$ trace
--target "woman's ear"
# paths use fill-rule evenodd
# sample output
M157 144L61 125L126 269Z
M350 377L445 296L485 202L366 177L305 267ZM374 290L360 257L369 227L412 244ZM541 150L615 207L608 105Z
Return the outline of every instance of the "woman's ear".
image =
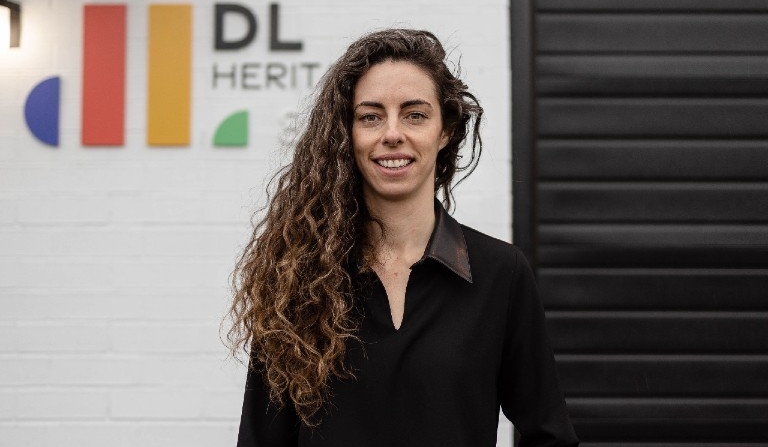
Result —
M452 134L453 133L445 129L441 132L441 137L439 145L439 151L443 150L447 145L450 140L450 138Z

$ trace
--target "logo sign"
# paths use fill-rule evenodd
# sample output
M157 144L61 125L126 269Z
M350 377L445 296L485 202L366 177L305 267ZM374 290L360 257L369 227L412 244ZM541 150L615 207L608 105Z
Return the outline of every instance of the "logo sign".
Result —
M314 84L321 64L314 62L286 63L274 61L275 62L249 62L225 66L213 65L213 89L218 88L222 85L245 90L311 88ZM215 9L215 49L219 51L236 50L249 46L255 39L259 30L259 23L255 14L249 8L235 4L216 4ZM269 6L269 52L302 52L303 41L282 41L280 35L280 5L272 2ZM247 30L242 37L231 39L225 39L225 20L228 16L236 16L245 20Z
M192 42L192 6L188 4L150 4L147 10L148 27L146 113L146 141L148 146L188 146L191 140ZM83 63L81 123L81 145L86 146L123 146L125 139L126 59L127 25L127 4L85 4L83 11ZM302 40L282 38L280 31L280 3L269 3L266 26L261 23L257 14L248 7L233 3L215 3L214 8L214 54L231 54L247 48L258 41L266 41L269 54L302 54L304 47ZM321 63L309 61L261 60L238 62L216 62L211 66L212 90L273 91L309 89L313 87L320 75ZM61 79L55 76L39 82L29 94L25 106L25 118L30 132L42 142L54 147L59 145L59 119ZM213 146L248 146L248 110L235 110L216 126L213 141ZM233 37L226 27L238 20L245 25L243 33Z

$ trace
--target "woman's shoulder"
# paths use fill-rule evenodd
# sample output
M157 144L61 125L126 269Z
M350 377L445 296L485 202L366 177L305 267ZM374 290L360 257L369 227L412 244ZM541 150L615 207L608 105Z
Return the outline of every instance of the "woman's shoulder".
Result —
M470 262L486 264L491 263L514 269L522 265L527 265L527 261L521 249L517 246L511 243L486 234L461 223L461 227L467 244L467 248L470 258Z

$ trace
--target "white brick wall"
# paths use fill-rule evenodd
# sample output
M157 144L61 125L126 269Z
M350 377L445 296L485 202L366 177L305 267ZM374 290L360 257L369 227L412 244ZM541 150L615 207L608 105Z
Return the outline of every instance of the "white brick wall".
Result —
M266 59L287 60L284 55L270 54L266 49L267 2L240 0L258 15L260 30L253 45L232 55L213 51L213 0L193 0L193 57L192 144L186 148L149 148L145 143L147 0L128 1L126 145L118 148L85 148L80 145L80 97L83 0L22 0L22 48L0 50L0 446L80 447L85 446L231 446L235 443L245 369L228 358L219 338L218 326L229 299L227 279L239 251L248 239L250 215L264 198L265 179L286 156L278 147L291 115L306 103L307 91L249 91L212 88L211 65ZM303 40L304 50L298 59L329 64L351 40L365 31L393 25L427 28L437 33L462 63L464 76L486 109L484 157L476 173L457 190L458 220L501 238L510 238L510 93L508 7L506 1L395 0L375 3L346 0L281 0L281 35L287 40ZM23 105L28 92L41 80L54 74L62 77L61 144L57 149L44 146L29 133L23 119ZM249 109L251 136L248 148L226 149L211 147L216 123L238 109ZM509 426L505 421L500 428L499 445L510 445ZM88 3L120 3L113 0L95 0Z

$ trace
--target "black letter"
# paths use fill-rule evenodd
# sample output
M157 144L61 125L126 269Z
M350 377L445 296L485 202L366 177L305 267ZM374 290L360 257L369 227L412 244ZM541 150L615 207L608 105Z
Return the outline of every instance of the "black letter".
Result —
M312 70L316 68L319 68L320 64L318 63L302 63L300 67L308 69L307 70L307 87L309 88L313 87L314 83L312 75Z
M218 68L217 64L214 64L213 69L213 89L217 88L217 80L220 78L231 78L231 88L235 89L236 81L236 66L233 64L230 72L220 72L216 69Z
M270 50L275 51L302 51L302 42L279 42L279 4L275 3L270 3Z
M277 84L281 89L285 89L285 85L283 84L282 79L285 75L287 71L284 64L277 62L279 63L268 63L266 67L266 83L265 88L269 88L273 80L275 84ZM274 74L273 68L278 70L279 74Z
M257 84L248 84L248 79L257 77L258 72L254 73L250 71L251 68L258 69L261 67L261 63L244 63L241 67L241 85L243 89L248 90L257 90L261 89L261 86Z
M235 4L224 3L222 4L215 4L215 50L230 50L242 48L250 44L256 35L257 25L255 16L245 7ZM223 28L224 16L227 13L234 13L241 14L248 21L248 30L246 36L239 40L229 41L225 41L223 36L224 32Z

